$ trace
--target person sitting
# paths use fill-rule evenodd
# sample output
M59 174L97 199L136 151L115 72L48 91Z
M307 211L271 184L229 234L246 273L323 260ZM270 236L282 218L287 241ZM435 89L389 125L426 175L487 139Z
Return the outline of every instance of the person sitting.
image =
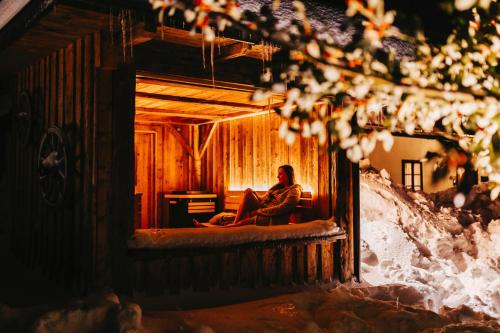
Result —
M302 189L300 185L295 183L295 177L293 167L289 165L283 165L278 168L278 183L272 187L261 197L251 189L246 189L237 211L234 221L232 223L222 226L205 223L201 223L193 219L194 227L234 227L251 224L263 226L274 225L287 224L291 214L295 208L301 197Z

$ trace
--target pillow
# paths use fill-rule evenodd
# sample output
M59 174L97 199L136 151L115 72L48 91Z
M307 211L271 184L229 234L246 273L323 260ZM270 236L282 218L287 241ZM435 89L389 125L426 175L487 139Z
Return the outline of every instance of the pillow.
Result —
M222 212L220 213L215 215L207 222L210 224L219 225L223 225L228 224L226 223L235 219L233 218L237 215L236 214L229 212Z

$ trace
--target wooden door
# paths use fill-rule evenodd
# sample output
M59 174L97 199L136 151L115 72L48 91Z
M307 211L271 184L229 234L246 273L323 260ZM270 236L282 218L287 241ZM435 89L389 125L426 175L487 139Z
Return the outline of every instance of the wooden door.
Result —
M141 215L140 228L155 228L156 215L155 174L156 139L156 132L139 131L135 131L135 150L136 172L135 193L142 193L141 206Z

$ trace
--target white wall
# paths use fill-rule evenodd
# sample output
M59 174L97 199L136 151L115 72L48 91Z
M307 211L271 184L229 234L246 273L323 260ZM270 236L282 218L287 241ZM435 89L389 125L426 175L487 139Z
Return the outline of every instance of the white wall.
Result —
M369 158L372 166L378 170L385 169L389 172L393 181L402 185L402 160L419 160L423 159L427 151L443 152L442 146L437 140L416 138L400 137L394 137L394 144L390 152L384 152L381 144L378 144L374 151ZM452 182L449 178L450 174L447 175L437 183L432 183L432 174L435 161L422 162L423 172L423 190L426 192L434 192L444 190L453 186ZM454 171L452 171L454 176Z

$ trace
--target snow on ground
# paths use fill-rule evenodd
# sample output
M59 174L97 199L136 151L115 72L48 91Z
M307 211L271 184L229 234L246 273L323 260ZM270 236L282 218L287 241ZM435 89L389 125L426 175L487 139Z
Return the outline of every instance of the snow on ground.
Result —
M114 294L106 294L106 295L90 297L86 299L55 305L46 305L34 307L22 308L12 308L8 306L0 304L0 332L18 333L22 332L45 333L95 333L100 332L104 333L115 332L126 333L143 332L142 321L142 310L138 305L131 303L121 303L118 297Z
M490 317L472 312L466 307L444 311L438 314L418 306L422 298L414 288L399 286L363 287L350 287L341 285L331 290L316 292L303 292L218 308L184 311L167 311L145 312L144 324L149 333L172 332L225 333L252 332L289 332L312 333L333 332L337 333L374 332L498 332L500 328L497 322Z
M284 295L243 303L220 307L191 310L159 311L142 311L137 305L130 303L120 303L117 296L112 294L77 302L61 307L51 306L17 309L0 306L0 332L69 333L107 333L111 332L128 333L164 333L168 332L197 333L253 333L262 332L271 333L294 332L306 333L409 332L500 332L500 326L495 319L484 314L471 311L468 307L462 306L457 309L447 309L438 314L423 308L423 298L414 288L400 285L369 287L340 285L327 291L310 291Z
M481 216L467 213L477 220L468 222L466 228L458 221L464 213L453 207L439 207L423 193L407 192L376 172L362 172L361 178L360 192L362 253L362 278L371 285L398 284L414 287L422 294L425 307L436 312L443 306L455 308L464 304L477 311L482 311L500 320L500 220L494 220L489 223L482 221Z

